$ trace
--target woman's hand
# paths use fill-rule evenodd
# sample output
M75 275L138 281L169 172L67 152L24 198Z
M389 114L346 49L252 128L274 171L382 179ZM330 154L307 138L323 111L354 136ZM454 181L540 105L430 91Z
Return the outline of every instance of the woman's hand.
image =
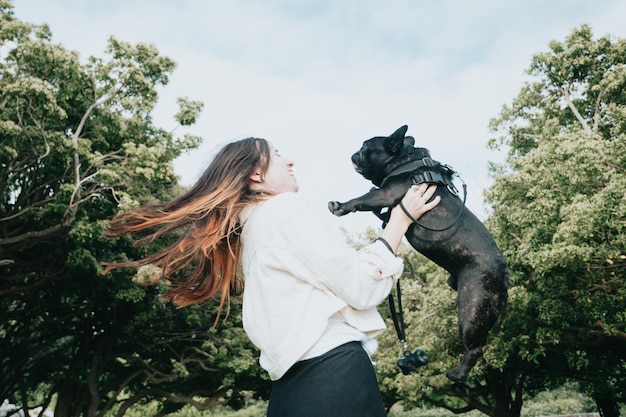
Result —
M397 249L405 232L412 223L413 219L417 220L425 213L438 205L440 201L439 195L430 201L437 188L437 185L424 183L411 186L405 195L402 200L402 204L412 217L411 219L402 209L398 203L391 211L389 220L385 228L379 236L387 241L394 253Z
M423 183L418 185L412 185L402 199L402 204L409 214L405 213L400 204L396 205L392 210L391 216L402 216L398 213L394 213L394 211L402 213L408 222L407 228L414 220L418 220L422 215L439 204L440 200L439 195L430 201L438 186L434 184Z

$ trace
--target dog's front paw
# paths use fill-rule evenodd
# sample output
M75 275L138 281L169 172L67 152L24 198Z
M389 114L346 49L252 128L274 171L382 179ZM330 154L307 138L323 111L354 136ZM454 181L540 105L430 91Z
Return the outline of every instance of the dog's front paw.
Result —
M351 212L351 210L347 210L345 205L339 202L335 201L332 201L328 203L328 207L331 213L332 213L337 216L342 216Z

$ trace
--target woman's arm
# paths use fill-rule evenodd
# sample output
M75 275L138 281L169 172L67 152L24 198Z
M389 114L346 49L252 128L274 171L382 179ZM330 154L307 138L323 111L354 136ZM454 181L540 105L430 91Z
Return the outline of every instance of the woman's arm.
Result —
M347 243L339 231L323 220L319 212L315 210L303 199L294 193L285 193L269 199L256 210L254 223L245 226L244 230L263 241L253 244L257 246L253 251L255 259L263 259L255 268L262 266L268 270L267 276L286 273L297 280L304 281L319 289L329 289L347 304L357 309L365 309L376 305L385 298L403 269L403 261L391 253L397 248L411 221L401 208L392 210L389 223L381 234L382 238L389 241L392 251L388 252L380 242L369 245L357 251ZM417 191L409 191L403 199L403 204L414 217L418 217L438 203L438 198L430 203L426 203L432 196L435 187L422 197L420 192L426 187L419 187Z

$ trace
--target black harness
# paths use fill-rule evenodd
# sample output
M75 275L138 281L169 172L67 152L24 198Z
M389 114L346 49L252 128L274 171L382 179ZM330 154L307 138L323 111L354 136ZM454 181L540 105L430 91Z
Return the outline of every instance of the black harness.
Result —
M416 171L411 179L413 184L418 184L426 182L443 184L449 187L451 192L456 195L458 193L452 179L457 174L450 166L443 164L428 157L406 162L393 170L384 178L380 186L381 188L391 178L406 173ZM433 168L431 169L421 170L424 168Z
M458 173L452 169L449 165L443 164L428 157L424 157L401 165L390 172L382 181L380 187L382 188L388 180L399 175L414 172L411 178L411 184L415 185L423 183L427 183L444 185L454 195L458 197L459 193L454 183L454 178L461 180L463 189L463 204L456 217L450 225L441 229L436 229L430 228L419 223L417 219L414 219L402 203L400 202L400 206L406 215L417 225L429 231L445 231L452 227L460 217L465 206L467 194L467 187Z

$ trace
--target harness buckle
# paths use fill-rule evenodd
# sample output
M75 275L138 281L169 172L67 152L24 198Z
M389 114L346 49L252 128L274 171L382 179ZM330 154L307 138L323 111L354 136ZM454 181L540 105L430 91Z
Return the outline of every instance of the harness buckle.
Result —
M440 173L433 171L426 171L422 173L426 181L425 182L442 184L446 184L444 178Z
M437 165L439 165L439 163L433 160L429 157L423 157L421 161L425 167L433 167Z
M427 181L421 173L415 173L411 178L411 184L414 185L418 185Z
M455 176L459 176L459 175L450 165L444 164L440 164L441 168L448 174L452 177Z

